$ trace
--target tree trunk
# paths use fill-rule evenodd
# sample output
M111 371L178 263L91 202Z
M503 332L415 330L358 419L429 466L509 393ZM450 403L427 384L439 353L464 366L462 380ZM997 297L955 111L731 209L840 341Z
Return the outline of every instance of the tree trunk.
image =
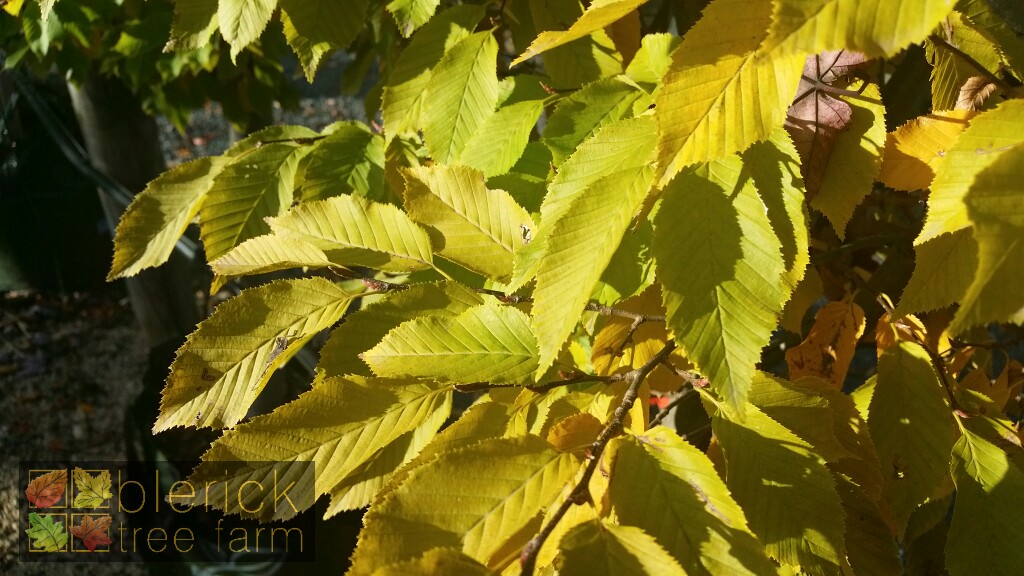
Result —
M69 86L72 103L80 126L86 148L95 167L136 194L165 169L164 161L160 147L156 121L143 112L137 100L118 79L103 77L93 71L81 86ZM191 262L175 252L168 263L157 269L146 270L126 282L133 309L150 348L171 341L180 342L198 321L196 302L191 286ZM112 231L127 206L100 190L100 200Z

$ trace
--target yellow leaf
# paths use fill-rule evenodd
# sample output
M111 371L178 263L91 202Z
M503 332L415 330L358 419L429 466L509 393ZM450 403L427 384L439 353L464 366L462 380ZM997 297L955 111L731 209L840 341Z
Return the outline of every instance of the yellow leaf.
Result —
M562 31L546 31L541 33L530 45L525 52L511 62L510 66L515 66L543 52L586 36L613 23L633 11L648 0L595 0L590 6L568 30Z
M938 111L913 119L889 134L886 139L881 170L877 180L892 188L908 191L926 189L930 187L935 175L935 169L938 162L953 145L970 120L976 113L965 110Z
M806 339L798 346L785 352L791 380L796 380L808 376L815 376L830 381L837 388L841 388L855 351L857 342L865 328L865 320L864 311L852 300L848 302L831 302L822 307L816 315L815 322Z
M566 418L555 424L547 434L547 441L561 452L573 452L589 447L597 438L604 426L597 418L590 414L581 413Z

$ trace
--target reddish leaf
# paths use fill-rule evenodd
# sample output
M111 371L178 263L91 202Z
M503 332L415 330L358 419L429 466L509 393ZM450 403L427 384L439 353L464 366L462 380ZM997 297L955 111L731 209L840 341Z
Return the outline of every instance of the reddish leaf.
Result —
M108 545L112 542L108 533L112 520L110 516L100 516L94 517L86 515L82 517L80 523L76 526L72 526L70 532L76 538L80 539L83 543L90 551L94 551L97 546Z
M46 508L55 505L63 496L66 488L68 476L66 470L56 470L37 477L30 481L25 491L26 496L31 505L40 508Z
M787 113L786 128L790 134L801 158L801 171L809 197L813 197L820 188L837 135L847 128L851 120L852 110L847 102L829 93L828 89L835 84L846 83L846 78L853 70L867 61L863 54L841 50L828 52L808 57L803 71L796 98Z

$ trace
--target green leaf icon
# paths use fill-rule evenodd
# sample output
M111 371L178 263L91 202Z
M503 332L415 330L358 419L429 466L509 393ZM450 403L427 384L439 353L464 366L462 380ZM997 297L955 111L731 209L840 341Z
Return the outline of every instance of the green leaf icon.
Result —
M68 535L62 522L55 522L52 515L41 516L33 511L29 516L30 528L26 530L26 534L32 539L32 548L46 552L56 552L64 550L68 539Z

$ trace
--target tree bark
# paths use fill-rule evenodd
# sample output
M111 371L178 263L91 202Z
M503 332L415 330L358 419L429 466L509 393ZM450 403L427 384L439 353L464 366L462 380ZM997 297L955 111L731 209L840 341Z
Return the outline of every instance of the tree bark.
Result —
M136 195L166 167L160 147L156 121L144 113L138 101L118 79L104 77L93 71L81 86L69 85L70 95L86 148L95 167ZM157 269L147 270L125 281L133 308L150 348L169 341L180 342L194 327L199 318L194 294L191 288L191 262L175 252L168 263ZM126 207L101 190L99 195L109 225L114 229Z

